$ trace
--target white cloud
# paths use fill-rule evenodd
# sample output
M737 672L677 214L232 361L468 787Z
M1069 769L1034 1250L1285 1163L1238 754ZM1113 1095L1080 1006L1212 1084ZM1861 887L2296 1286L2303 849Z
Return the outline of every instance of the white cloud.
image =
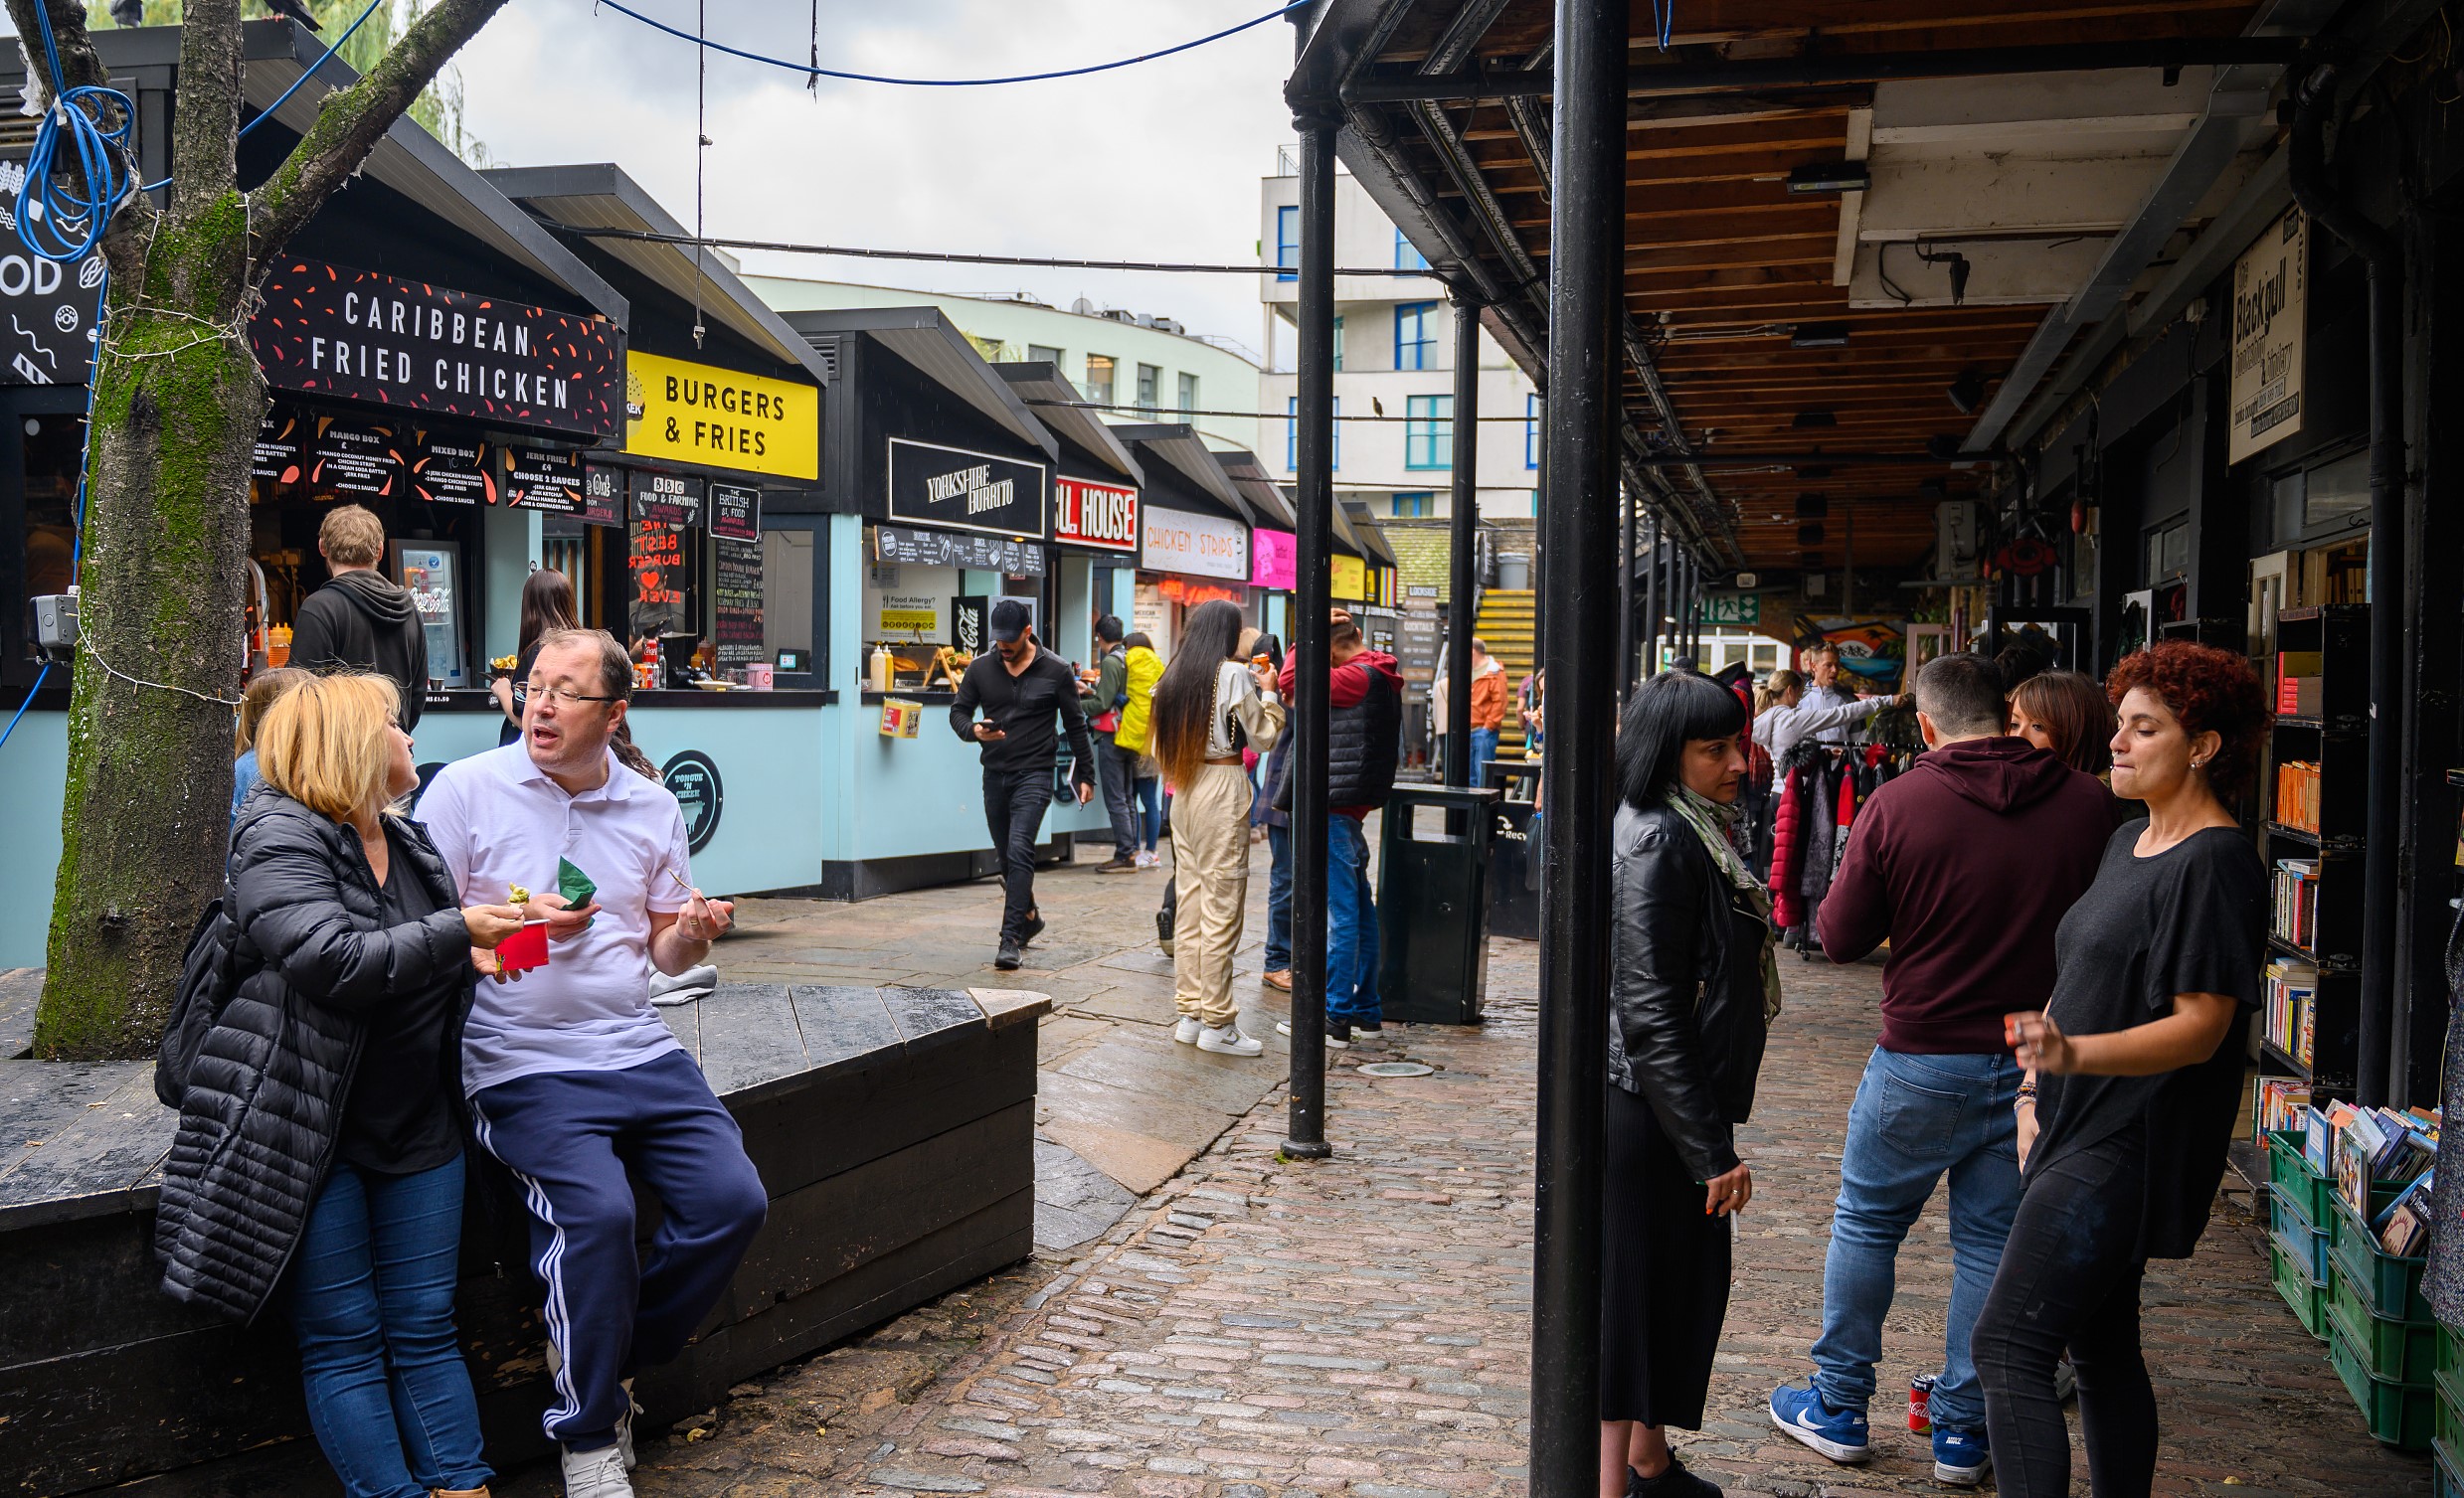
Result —
M1293 29L1280 19L1190 53L1091 77L981 88L919 88L828 81L809 93L798 76L713 53L708 58L708 154L702 219L712 235L796 242L1063 256L1242 262L1255 257L1259 183L1292 130L1280 88L1292 61ZM461 56L468 128L508 165L616 160L689 227L694 217L695 48L586 0L514 0ZM1211 0L1168 7L1110 0L909 0L895 6L822 5L822 66L899 76L979 77L1079 66L1168 46L1259 14L1271 0ZM747 269L953 291L1028 290L1062 307L1078 296L1179 318L1193 331L1259 343L1258 283L1250 277L1034 270L746 253ZM722 0L710 5L710 38L765 55L803 59L810 43L806 7ZM682 0L637 0L635 8L691 30L693 8Z

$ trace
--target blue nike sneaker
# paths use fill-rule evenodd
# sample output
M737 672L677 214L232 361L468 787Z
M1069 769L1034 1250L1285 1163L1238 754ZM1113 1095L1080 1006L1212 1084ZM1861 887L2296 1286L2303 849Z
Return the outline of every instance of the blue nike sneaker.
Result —
M1935 1480L1943 1484L1962 1487L1976 1487L1982 1483L1992 1466L1988 1435L1983 1427L1961 1429L1936 1424L1932 1432Z
M1834 1462L1848 1464L1865 1462L1869 1455L1867 1418L1864 1413L1831 1409L1813 1387L1810 1377L1804 1387L1782 1385L1771 1394L1769 1406L1774 1425Z

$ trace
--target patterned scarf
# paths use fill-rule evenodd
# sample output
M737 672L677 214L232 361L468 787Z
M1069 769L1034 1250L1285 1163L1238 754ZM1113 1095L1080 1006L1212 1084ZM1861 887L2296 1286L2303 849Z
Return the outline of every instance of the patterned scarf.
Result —
M1694 831L1739 896L1734 906L1757 917L1763 927L1758 954L1767 1023L1781 1012L1782 992L1776 954L1776 935L1771 926L1772 902L1768 891L1755 879L1727 833L1740 814L1734 805L1712 801L1679 782L1672 782L1665 796L1666 803Z

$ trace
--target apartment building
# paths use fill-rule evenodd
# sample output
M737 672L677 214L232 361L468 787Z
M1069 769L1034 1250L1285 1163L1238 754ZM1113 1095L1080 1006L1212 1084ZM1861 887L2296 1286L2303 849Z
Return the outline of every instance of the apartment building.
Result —
M1431 275L1336 275L1335 481L1337 493L1381 520L1435 519L1449 515L1454 434L1454 314L1443 283ZM1297 458L1295 422L1273 418L1296 408L1299 189L1295 151L1280 150L1277 173L1262 180L1260 256L1276 272L1261 276L1266 369L1259 378L1260 456L1288 477ZM1540 452L1539 402L1535 386L1485 331L1480 347L1478 457L1479 510L1483 520L1528 525L1535 515ZM1337 268L1428 269L1427 263L1348 173L1338 171L1335 181L1335 257Z

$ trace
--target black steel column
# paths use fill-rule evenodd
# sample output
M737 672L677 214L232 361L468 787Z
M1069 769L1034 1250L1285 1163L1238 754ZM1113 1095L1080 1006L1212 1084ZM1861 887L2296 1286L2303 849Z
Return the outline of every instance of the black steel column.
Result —
M1479 300L1460 286L1454 290L1455 356L1447 653L1448 722L1441 727L1445 736L1446 783L1456 786L1473 785L1481 770L1471 762L1472 687L1471 641L1474 629L1474 557L1477 521L1477 446L1479 404Z
M1657 673L1659 666L1660 612L1662 604L1660 520L1656 511L1645 516L1645 595L1640 647L1642 653L1641 676L1646 680Z
M1636 605L1634 585L1636 527L1636 496L1621 490L1619 502L1618 586L1618 609L1616 699L1620 715L1637 679L1636 652Z
M1330 112L1296 116L1301 141L1296 487L1297 535L1295 744L1292 767L1293 903L1290 1079L1290 1120L1285 1155L1320 1159L1332 1152L1324 1137L1323 1103L1327 871L1328 670L1332 490L1334 140L1339 117Z
M1622 303L1628 0L1557 0L1546 428L1550 481L1538 528L1545 558L1543 661L1548 681L1541 948L1529 1492L1533 1498L1591 1498L1599 1488L1600 1267L1607 962L1613 770L1611 697L1592 688L1610 676L1616 581L1611 574L1620 492L1616 432L1621 389L1614 323Z

